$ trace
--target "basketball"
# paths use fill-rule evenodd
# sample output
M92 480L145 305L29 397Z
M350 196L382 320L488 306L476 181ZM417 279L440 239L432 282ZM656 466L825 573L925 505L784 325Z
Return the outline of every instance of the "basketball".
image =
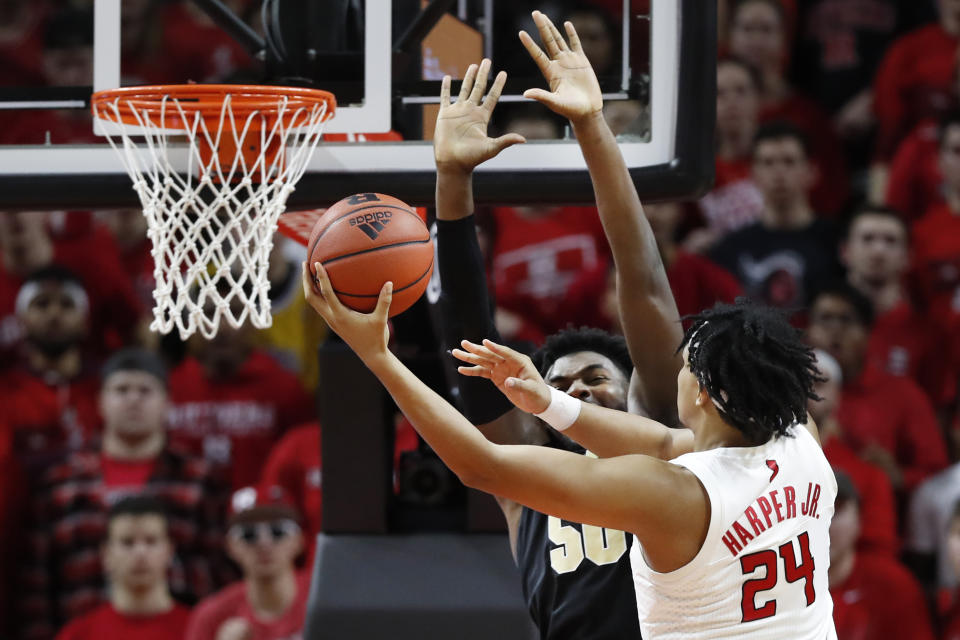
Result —
M309 264L312 272L314 262L320 262L327 271L334 291L344 305L361 312L370 312L375 308L379 293L385 282L393 281L393 296L389 315L394 316L409 308L424 292L430 280L434 265L434 246L426 225L414 209L396 198L378 193L362 193L347 197L331 206L315 223L308 244Z

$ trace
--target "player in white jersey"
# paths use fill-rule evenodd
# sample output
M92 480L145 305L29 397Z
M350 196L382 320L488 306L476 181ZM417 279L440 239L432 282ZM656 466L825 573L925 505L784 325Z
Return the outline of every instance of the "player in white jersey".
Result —
M681 344L684 364L678 374L677 409L685 429L672 429L648 419L583 402L545 384L530 358L485 340L483 345L466 343L453 354L473 366L460 367L463 374L489 378L518 408L535 414L600 457L595 458L540 446L492 444L453 407L410 372L387 348L387 321L393 285L386 283L373 313L360 315L340 303L321 264L315 263L315 280L304 263L303 286L306 299L382 381L410 422L464 483L561 519L634 533L638 546L634 553L643 638L782 638L820 640L836 638L826 577L829 566L828 533L836 482L819 446L814 425L807 423L806 404L817 378L813 353L779 312L747 303L720 305L695 317ZM566 24L569 46L550 21L538 21L549 55L542 53L524 33L521 37L534 57L562 64L579 64L565 53L581 50L572 25ZM609 182L631 181L622 160L602 157L591 170ZM548 103L575 95L578 88L562 81L551 83L551 90L531 89L524 95ZM465 80L460 99L479 100L486 80L478 77L472 91ZM487 99L495 102L506 78L499 74ZM449 102L449 78L444 80L442 100ZM635 194L623 206L640 206ZM616 144L604 144L611 154L620 152ZM599 107L586 117L603 118ZM596 134L611 137L607 129Z
M671 639L745 637L778 640L785 638L833 638L832 603L828 589L829 526L834 510L836 487L833 473L819 446L805 426L795 425L786 434L754 447L726 447L688 453L671 461L695 474L709 495L710 519L701 549L693 559L678 570L662 574L649 567L641 546L635 543L630 553L643 638Z

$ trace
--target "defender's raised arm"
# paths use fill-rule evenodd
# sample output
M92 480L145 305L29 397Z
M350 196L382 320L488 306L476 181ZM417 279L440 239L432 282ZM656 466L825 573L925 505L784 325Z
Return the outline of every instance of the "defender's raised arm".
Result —
M635 371L631 384L630 409L636 411L642 408L652 417L672 425L676 424L676 375L683 362L676 350L682 336L679 315L653 233L645 216L630 174L614 137L603 117L601 91L593 70L583 51L575 29L570 22L564 24L569 44L545 14L534 12L533 16L544 46L542 50L525 31L519 37L549 83L550 90L528 89L524 95L541 103L570 120L590 173L599 214L614 258L620 314Z

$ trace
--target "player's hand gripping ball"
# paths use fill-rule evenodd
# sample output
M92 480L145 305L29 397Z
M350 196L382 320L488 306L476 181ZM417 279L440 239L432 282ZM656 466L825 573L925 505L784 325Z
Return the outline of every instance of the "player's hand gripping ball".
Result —
M409 308L424 292L430 280L434 265L434 246L428 229L416 211L405 203L391 196L375 193L363 193L350 196L331 206L316 222L308 243L308 263L315 278L314 263L320 262L328 274L335 293L343 304L357 311L370 312L375 308L380 290L386 281L393 281L393 295L389 315L394 316Z

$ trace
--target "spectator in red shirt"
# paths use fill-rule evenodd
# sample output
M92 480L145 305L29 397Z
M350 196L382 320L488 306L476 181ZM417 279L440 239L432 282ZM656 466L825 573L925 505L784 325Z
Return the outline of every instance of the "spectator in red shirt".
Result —
M926 121L917 126L899 145L891 162L886 188L885 203L901 213L908 223L913 223L930 210L945 203L945 196L951 185L944 185L944 171L957 175L956 165L960 162L960 112L952 111L943 117L939 123L933 120Z
M763 205L762 195L751 178L751 154L753 142L759 123L761 79L759 73L752 67L737 59L727 58L719 60L717 68L716 146L714 187L697 203L707 228L695 230L685 241L686 247L695 252L702 252L728 233L755 221L761 216Z
M322 530L322 470L321 427L316 421L290 430L277 444L270 453L263 470L260 485L266 487L277 486L281 487L302 516L305 532L308 558L312 556L312 552L316 537Z
M237 330L222 322L216 336L209 340L196 333L187 344L190 354L172 373L170 379L171 410L169 428L171 442L201 456L228 476L233 489L257 483L270 450L288 428L315 418L314 406L296 376L282 367L264 350L254 347L253 329L247 322Z
M29 548L23 561L19 603L20 638L51 639L58 626L101 605L104 585L98 551L107 531L107 514L111 505L132 494L153 496L163 503L176 552L169 583L175 596L190 601L210 593L231 577L220 549L225 503L223 490L204 461L184 455L167 446L165 425L168 408L165 367L156 355L138 349L118 352L105 364L99 402L105 423L100 449L74 452L63 463L50 467L36 483L30 498Z
M940 166L943 174L942 191L944 202L932 206L913 226L913 255L912 274L920 300L931 319L946 322L953 316L960 315L960 120L943 128L940 152Z
M886 474L878 467L862 460L843 441L843 428L836 416L842 385L842 373L839 363L825 351L816 348L817 368L822 379L816 383L814 390L819 399L809 401L808 410L817 425L824 453L833 468L847 474L853 482L862 500L860 512L861 521L860 534L857 540L857 551L883 554L895 558L898 551L897 526L894 495Z
M889 162L901 140L922 120L930 118L936 119L955 102L954 89L954 73L957 49L960 44L960 0L938 0L939 22L912 31L899 38L889 47L876 75L874 83L874 109L878 122L876 150L877 161L884 165Z
M848 196L848 179L843 150L833 130L831 121L818 105L798 93L790 84L786 76L789 54L789 33L783 6L779 0L742 0L735 5L731 16L729 45L731 54L743 60L760 71L762 79L760 122L788 121L800 129L810 141L811 159L819 170L811 195L812 204L820 213L835 214L842 208Z
M16 298L24 279L31 274L55 262L54 245L45 226L45 214L37 212L0 212L0 296L0 354L8 365L23 336L23 329L16 315Z
M949 338L950 342L941 357L950 362L954 371L960 370L960 119L945 129L940 152L940 164L943 174L943 191L945 202L934 206L919 220L914 223L912 230L912 254L911 279L918 303L929 320L937 325Z
M833 226L827 221L817 218L809 200L809 193L815 179L816 169L809 161L806 140L800 131L788 123L770 123L760 128L755 137L753 149L753 180L763 194L763 207L761 219L730 234L711 251L711 259L735 275L749 298L774 307L796 309L802 307L809 293L839 275Z
M50 266L35 272L20 287L16 300L17 316L25 334L20 350L20 366L9 369L0 376L0 400L8 428L12 429L16 456L29 474L59 459L68 451L81 449L98 433L100 424L96 403L98 381L82 349L88 330L89 300L83 286L74 274L62 267Z
M259 485L263 487L280 486L302 517L306 546L305 561L302 566L311 567L317 535L322 532L322 447L321 426L315 421L294 428L287 432L271 451L264 468ZM395 422L393 469L398 470L405 454L417 451L420 442L415 430L406 418L399 414Z
M939 334L937 327L915 308L906 291L904 284L909 262L909 243L907 225L896 211L879 206L868 205L855 212L849 221L846 237L841 247L841 258L847 268L847 281L872 301L874 322L869 341L867 357L871 366L896 376L908 376L924 389L935 407L944 407L952 401L956 385L955 375L942 353L945 336Z
M838 361L842 370L844 382L837 417L842 427L845 442L864 459L882 468L888 476L894 489L905 494L911 491L926 478L946 466L947 458L944 440L929 401L919 387L908 378L894 376L872 366L866 356L873 315L871 302L848 283L841 281L821 289L812 299L807 337L812 346L826 351Z
M163 502L148 496L132 496L122 499L111 507L107 520L106 538L101 549L103 567L109 583L108 601L89 613L72 621L57 636L57 640L125 640L134 636L139 640L169 640L183 637L190 609L173 601L166 576L175 555Z
M106 230L91 227L84 212L59 212L59 216L47 212L19 211L15 212L0 212L0 325L0 360L17 345L22 336L22 330L15 316L16 295L25 278L41 268L56 264L66 266L79 277L90 300L90 346L96 357L120 347L138 332L142 309L122 265L115 243ZM58 218L64 222L59 225L53 224Z
M907 570L893 559L885 556L858 552L856 546L860 528L860 498L853 483L844 472L836 472L838 491L835 500L835 511L830 526L830 556L829 579L830 591L834 604L834 618L838 640L885 640L893 638L909 638L913 640L933 640L934 636L925 600L919 585Z
M300 637L305 617L309 586L309 573L297 573L295 562L304 549L303 534L298 523L299 515L281 488L275 486L263 488L246 487L234 493L231 503L231 513L226 543L228 553L242 569L243 580L227 587L203 601L195 608L188 625L184 640L287 640Z

